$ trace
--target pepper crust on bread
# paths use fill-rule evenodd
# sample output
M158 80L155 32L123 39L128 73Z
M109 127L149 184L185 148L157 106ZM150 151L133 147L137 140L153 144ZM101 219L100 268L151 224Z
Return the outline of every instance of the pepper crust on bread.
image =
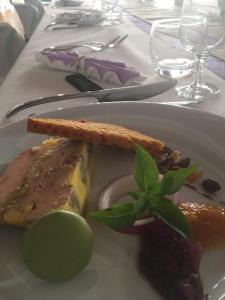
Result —
M182 159L180 152L167 147L164 142L141 133L141 132L129 129L125 127L113 124L98 122L83 120L69 120L61 119L39 118L28 118L27 128L28 132L43 134L54 136L66 137L84 142L113 146L123 149L134 150L136 144L140 145L148 151L153 156L157 163L161 173L165 173L168 169L178 169L183 167L187 167L190 161L189 159ZM185 166L182 165L185 160Z
M57 136L70 138L81 141L113 146L124 149L129 149L131 150L135 148L135 144L139 144L152 154L153 156L157 156L158 154L162 153L165 147L165 143L149 136L143 134L137 131L131 130L124 127L112 124L82 120L67 120L59 119L37 118L28 118L27 129L30 132L49 135L52 136Z

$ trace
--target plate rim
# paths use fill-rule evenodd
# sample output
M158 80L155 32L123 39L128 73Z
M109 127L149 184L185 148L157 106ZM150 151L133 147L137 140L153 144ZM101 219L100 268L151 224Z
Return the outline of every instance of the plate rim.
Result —
M155 102L151 102L127 101L118 101L114 102L91 103L86 104L77 106L63 108L60 107L50 111L38 113L34 115L30 116L32 118L52 118L47 115L52 115L56 113L63 112L67 113L67 111L73 110L78 112L85 109L91 109L97 107L110 107L108 106L117 107L115 106L124 107L130 106L137 107L148 107L158 108L163 110L167 109L169 113L172 111L192 113L196 116L200 115L212 119L217 122L220 121L225 123L225 117L207 111L203 111L195 108L189 107L185 107L180 105L176 105L163 104ZM21 118L23 119L13 121L9 123L5 123L0 125L0 133L3 129L7 129L21 123L25 122L29 118L29 116Z

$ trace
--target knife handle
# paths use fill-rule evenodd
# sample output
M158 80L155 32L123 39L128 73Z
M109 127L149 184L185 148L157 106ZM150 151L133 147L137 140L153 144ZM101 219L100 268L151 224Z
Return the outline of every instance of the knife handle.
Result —
M76 74L72 74L65 76L65 80L70 84L79 90L79 91L84 92L89 91L93 91L102 90L103 88L99 86L99 85L92 81L90 79L83 75L78 73L74 73Z

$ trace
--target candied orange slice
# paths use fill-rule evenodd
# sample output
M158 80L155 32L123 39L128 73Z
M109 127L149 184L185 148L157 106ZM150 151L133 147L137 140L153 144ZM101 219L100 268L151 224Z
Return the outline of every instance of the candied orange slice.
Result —
M217 248L225 245L225 208L204 203L194 203L189 202L185 203L180 203L179 207L183 212L192 228L194 234L194 238L202 244L203 248Z

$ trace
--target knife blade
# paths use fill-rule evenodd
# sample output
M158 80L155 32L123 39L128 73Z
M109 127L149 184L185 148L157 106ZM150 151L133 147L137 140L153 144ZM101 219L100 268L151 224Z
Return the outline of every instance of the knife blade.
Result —
M33 99L17 105L7 112L6 118L10 118L12 116L25 109L38 105L43 104L65 100L86 97L95 97L100 103L104 102L127 101L134 101L143 100L157 95L167 91L176 85L177 81L173 79L169 80L165 80L160 82L142 85L137 86L123 87L110 89L106 89L95 91L81 92L69 94L59 94L54 96L44 97Z

